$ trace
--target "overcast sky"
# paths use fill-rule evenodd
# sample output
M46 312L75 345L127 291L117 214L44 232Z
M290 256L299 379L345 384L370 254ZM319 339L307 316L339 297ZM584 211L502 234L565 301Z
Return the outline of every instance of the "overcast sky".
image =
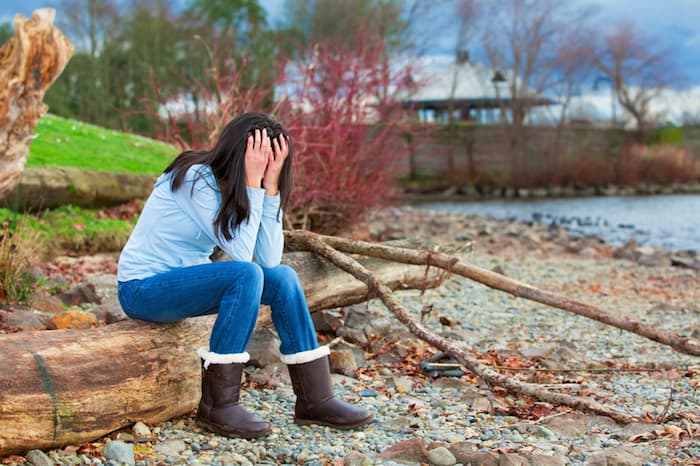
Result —
M596 4L599 8L599 16L603 26L626 20L632 21L639 24L651 34L661 39L665 45L673 49L677 54L678 59L689 84L700 85L700 0L574 0L583 4ZM44 6L51 6L60 3L56 0L0 0L0 22L9 22L18 11L29 16L34 9ZM284 0L260 0L261 4L269 11L273 22L278 21ZM188 0L172 0L173 4L183 5Z

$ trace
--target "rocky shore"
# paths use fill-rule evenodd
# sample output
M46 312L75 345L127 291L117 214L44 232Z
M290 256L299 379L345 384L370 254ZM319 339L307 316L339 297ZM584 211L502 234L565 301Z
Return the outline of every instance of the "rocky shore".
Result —
M253 441L220 437L198 428L191 415L156 425L137 424L93 443L3 459L3 464L137 464L284 464L325 465L416 464L550 465L569 464L616 465L697 464L700 457L700 367L698 358L684 355L641 337L562 311L510 296L454 275L434 290L399 292L400 299L427 328L452 340L483 361L513 376L571 394L591 397L641 418L645 422L621 426L605 418L510 395L499 389L491 390L414 337L377 301L314 314L323 341L332 345L337 395L365 405L375 413L375 421L360 431L340 432L318 426L300 427L292 422L294 398L286 371L275 358L277 339L272 329L258 329L250 348L254 364L248 367L242 403L271 421L275 428L270 436ZM527 283L628 314L670 331L700 339L700 275L697 258L690 254L636 246L633 242L615 248L593 237L571 239L564 229L491 220L474 216L401 207L382 210L348 233L358 239L387 240L418 237L433 245L447 245L470 262ZM120 318L114 295L113 255L60 261L44 268L48 278L91 282L102 303L98 308L102 320ZM95 313L95 304L85 304L81 307ZM466 247L474 240L474 251Z

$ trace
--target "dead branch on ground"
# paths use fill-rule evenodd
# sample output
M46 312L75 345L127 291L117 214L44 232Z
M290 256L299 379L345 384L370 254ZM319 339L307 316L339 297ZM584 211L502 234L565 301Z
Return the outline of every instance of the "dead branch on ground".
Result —
M607 416L621 423L631 423L637 419L632 416L619 410L605 406L592 399L549 391L535 384L524 382L502 374L483 364L463 350L455 346L443 338L433 333L414 320L403 306L394 296L392 291L371 272L354 259L326 244L319 235L303 231L287 232L287 238L293 238L294 247L315 253L367 284L368 289L375 294L412 333L422 340L446 353L457 360L491 386L500 386L514 394L531 396L539 400L555 404L568 406L578 410Z
M628 331L673 348L678 351L689 355L700 356L700 341L648 325L635 318L623 315L614 311L590 304L510 279L500 274L476 266L444 253L426 250L422 251L354 240L331 236L316 235L313 237L335 249L346 253L357 254L410 264L420 264L437 267L473 280L495 289L523 298L551 306ZM294 230L285 232L287 244L292 247L303 247L309 237L308 233Z

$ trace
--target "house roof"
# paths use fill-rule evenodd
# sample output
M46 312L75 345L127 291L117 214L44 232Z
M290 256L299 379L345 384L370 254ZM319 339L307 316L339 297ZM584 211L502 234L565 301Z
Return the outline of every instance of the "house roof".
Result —
M417 75L417 81L427 83L418 87L416 91L408 95L404 102L423 107L434 106L438 107L443 106L449 101L462 106L496 107L500 104L510 101L511 96L509 83L512 79L509 73L493 70L475 62L468 61L460 63L451 63L429 70L420 71ZM553 103L549 99L535 98L532 105L547 105Z

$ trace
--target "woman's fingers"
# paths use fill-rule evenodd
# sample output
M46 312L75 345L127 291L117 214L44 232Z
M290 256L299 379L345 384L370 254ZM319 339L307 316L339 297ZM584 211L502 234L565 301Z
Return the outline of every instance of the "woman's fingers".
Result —
M273 148L274 160L278 160L280 157L284 158L284 156L277 139L276 137L273 141Z
M280 139L280 143L284 154L285 154L285 158L288 155L289 151L288 145L288 141L286 137L282 134L280 134L279 139Z

